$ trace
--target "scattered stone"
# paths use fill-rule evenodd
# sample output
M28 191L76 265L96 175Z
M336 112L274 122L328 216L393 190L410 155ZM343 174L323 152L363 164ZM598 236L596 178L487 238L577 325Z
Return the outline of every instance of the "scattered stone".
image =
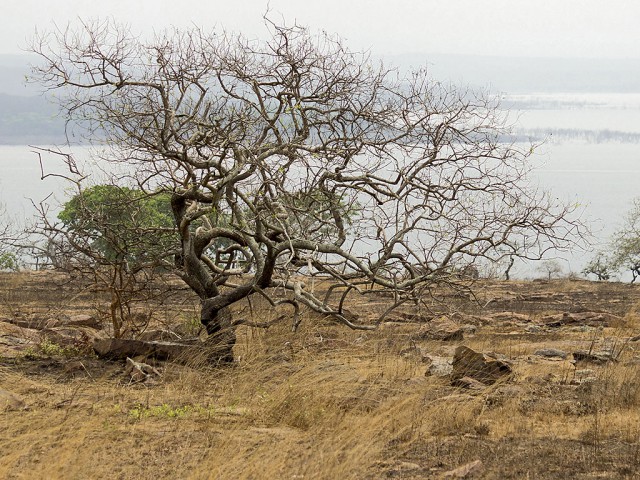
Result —
M79 314L71 316L67 319L61 319L59 324L61 325L73 327L87 327L92 328L98 330L102 330L102 325L96 317L86 314Z
M420 347L414 344L402 349L398 354L404 357L420 357L424 362L425 358L423 356L422 351Z
M593 383L597 381L597 377L595 377L595 372L591 369L577 369L574 373L574 377L570 380L569 385L580 385L584 384Z
M0 321L4 323L9 323L15 325L19 327L28 329L39 330L52 327L57 324L57 320L50 318L35 318L31 317L25 318L15 317L11 318L7 317L2 317Z
M422 360L429 364L426 372L424 376L430 376L443 377L451 375L453 371L452 359L450 358L432 355L425 355Z
M114 360L135 357L140 355L164 360L167 359L175 359L193 350L193 346L201 342L197 340L176 342L156 342L126 339L108 338L94 341L93 348L96 354L100 357Z
M543 348L545 349L540 349L535 352L534 355L551 358L558 357L563 359L567 359L568 353L562 350L553 348Z
M507 399L521 398L525 393L525 389L521 386L508 384L502 384L491 390L484 399L486 406L497 407L495 406L503 405Z
M41 330L42 338L45 338L51 342L59 345L65 347L87 348L98 339L103 337L105 335L92 327L82 327L78 326L74 327L68 326L61 326L59 327L49 328Z
M460 378L454 379L452 380L451 385L457 387L463 388L471 390L484 390L488 385L474 378L465 376Z
M2 335L0 338L0 345L11 346L28 345L32 343L32 342L24 338L21 338L10 335Z
M124 373L130 378L130 383L138 383L145 382L152 380L161 376L160 372L154 367L145 363L137 362L130 358L126 358L127 365Z
M523 323L527 323L531 321L531 319L528 315L511 312L507 311L505 312L500 312L492 314L489 317L490 319L500 321L505 321Z
M511 366L505 361L494 358L475 351L465 346L458 346L454 352L452 378L454 381L465 377L470 377L486 384L493 384L499 379L511 374L512 370Z
M502 384L504 385L497 386L493 392L493 394L497 396L501 396L510 398L514 398L520 396L524 393L524 389L522 386L516 385Z
M458 341L463 339L464 333L462 329L458 324L447 317L443 316L428 323L420 328L414 337L417 340L429 340L452 341Z
M611 352L606 351L592 352L583 350L573 352L573 359L577 362L583 362L599 364L603 364L612 361L616 361Z
M507 363L508 363L508 358L506 355L492 351L488 351L490 352L485 352L484 355L493 359L501 360Z
M566 325L572 325L577 324L591 326L603 326L605 327L615 323L619 323L623 321L622 317L607 313L597 312L566 312L558 314L545 316L540 319L540 322L544 325L550 327L558 327Z
M443 478L472 478L481 475L484 470L484 466L482 460L478 460L468 463L457 468L443 473Z
M0 412L13 411L18 410L22 410L26 409L26 405L24 401L17 395L13 393L6 390L0 388Z
M576 378L572 379L569 383L571 385L585 385L597 382L597 377L591 376L592 377Z
M466 324L470 325L479 326L485 325L491 323L491 319L484 317L473 315L466 314L459 312L454 312L448 317L452 320L460 324Z
M41 335L38 330L21 327L11 323L0 323L0 343L11 345L34 344L38 344L41 340Z
M408 462L399 461L394 463L388 468L387 472L392 476L400 475L404 475L407 471L414 470L418 470L422 468L420 465L414 463ZM303 476L299 477L303 479Z
M530 333L540 333L544 332L544 330L541 326L537 325L527 325L529 326L525 327L525 332Z
M433 319L433 316L428 316L420 313L406 312L398 312L389 319L393 322L406 323L420 323L422 324L427 323Z
M460 327L464 334L465 335L473 335L475 334L477 330L477 326L472 324L464 324Z
M551 303L555 301L562 301L568 299L567 295L563 293L547 292L543 292L539 293L535 293L528 295L523 295L523 300L528 301L532 301L537 302L542 301Z

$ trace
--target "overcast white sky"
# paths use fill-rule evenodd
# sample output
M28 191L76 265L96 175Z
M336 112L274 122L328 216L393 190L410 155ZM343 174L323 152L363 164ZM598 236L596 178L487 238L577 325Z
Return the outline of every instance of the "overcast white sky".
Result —
M376 55L419 52L453 54L476 54L505 56L580 57L619 57L640 58L640 2L621 0L394 0L324 0L315 2L299 0L270 0L269 4L275 18L282 15L286 20L335 33L345 38L352 49L370 49ZM203 27L223 26L232 30L240 30L253 38L264 33L261 17L266 10L268 0L3 0L3 24L0 30L0 53L20 53L36 28L49 29L54 21L63 26L77 18L102 18L111 16L139 30L161 29L168 26L186 27L193 23Z

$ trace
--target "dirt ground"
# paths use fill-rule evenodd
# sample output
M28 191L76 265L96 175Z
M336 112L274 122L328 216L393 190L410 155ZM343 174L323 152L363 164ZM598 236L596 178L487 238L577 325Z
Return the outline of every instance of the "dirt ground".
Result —
M86 316L102 321L95 307L102 299L77 291L54 273L0 274L0 478L123 479L403 479L478 478L495 479L640 478L640 288L626 284L579 281L525 282L480 281L475 299L452 293L443 310L432 314L406 307L375 331L353 331L306 313L296 334L286 322L267 330L239 327L234 364L215 368L196 362L171 363L146 360L158 370L145 381L133 381L124 362L100 360L89 349L91 339L109 333L96 327L70 327L57 320ZM509 372L492 383L456 383L450 371L456 350L461 344L509 366ZM197 307L187 294L172 305L153 310L153 329L197 333ZM356 299L350 308L365 318L381 311L388 300L374 295ZM260 318L276 314L265 307L254 307L251 312ZM447 331L460 327L448 338L432 327L444 323Z

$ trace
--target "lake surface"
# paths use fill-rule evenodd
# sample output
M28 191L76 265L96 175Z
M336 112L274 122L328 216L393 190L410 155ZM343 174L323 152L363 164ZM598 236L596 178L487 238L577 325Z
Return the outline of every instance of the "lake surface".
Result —
M637 188L640 177L640 143L619 141L614 138L600 144L558 135L558 131L616 131L640 134L640 94L532 94L507 96L503 99L514 108L511 118L517 119L518 128L525 132L533 129L539 134L547 131L551 134L537 150L533 159L535 167L531 180L561 199L584 208L584 219L590 222L595 235L592 245L596 248L604 248L611 235L620 225L634 198L640 195ZM70 185L61 178L47 178L42 181L39 159L29 146L0 146L0 200L15 219L23 223L33 217L33 202L38 203L50 195L53 200L63 201ZM586 262L593 256L593 252L573 252L558 254L564 259L563 266L566 272L580 272ZM45 173L65 171L62 160L51 154L44 156ZM73 152L79 159L86 162L92 152L89 147L74 147ZM535 265L519 265L515 273L521 276L535 276Z

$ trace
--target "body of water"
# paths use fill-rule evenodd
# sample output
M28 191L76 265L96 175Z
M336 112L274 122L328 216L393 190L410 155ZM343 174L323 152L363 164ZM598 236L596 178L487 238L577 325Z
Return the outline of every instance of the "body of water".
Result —
M640 144L617 141L594 143L569 137L565 138L556 134L548 136L545 142L537 149L534 161L536 165L531 180L561 199L582 206L584 219L590 223L594 234L593 249L605 248L610 237L620 225L634 198L640 194L636 189L640 173ZM505 97L505 103L514 108L512 118L517 118L518 129L525 131L534 129L539 132L563 130L580 131L620 131L640 134L640 94L532 94ZM48 197L53 209L65 198L65 191L72 191L72 185L64 179L53 177L43 179L38 155L29 146L0 146L0 200L13 220L23 224L33 218L34 210L32 203L38 203ZM566 272L580 272L588 260L593 256L593 252L578 251L558 254L564 259L563 266ZM49 154L43 156L45 173L66 172L61 158ZM72 151L79 160L87 165L92 151L87 147L75 147ZM535 265L520 265L516 273L520 276L535 276Z

